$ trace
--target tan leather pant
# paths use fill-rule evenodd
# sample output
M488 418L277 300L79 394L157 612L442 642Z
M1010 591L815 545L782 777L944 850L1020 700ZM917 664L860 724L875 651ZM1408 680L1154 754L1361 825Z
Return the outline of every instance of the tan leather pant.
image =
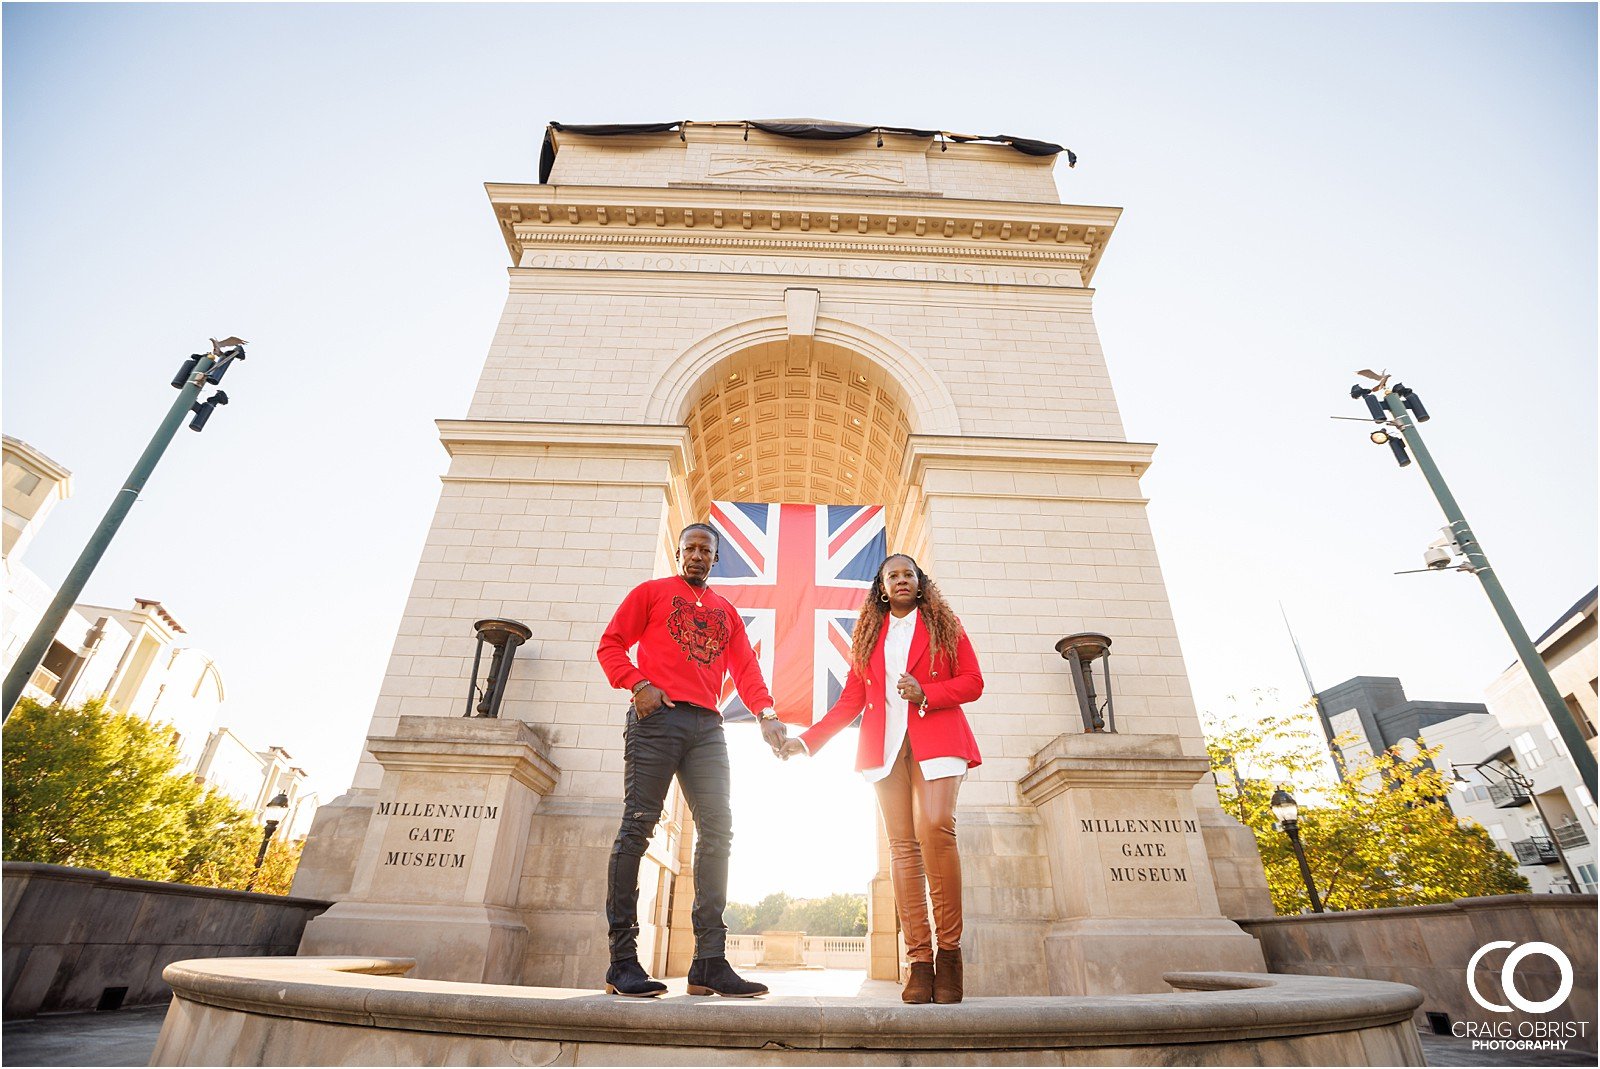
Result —
M925 781L918 763L912 757L908 741L903 743L890 775L874 784L891 851L891 873L900 924L906 943L909 962L933 962L934 952L927 902L930 894L939 949L959 950L962 927L962 888L954 813L961 776Z

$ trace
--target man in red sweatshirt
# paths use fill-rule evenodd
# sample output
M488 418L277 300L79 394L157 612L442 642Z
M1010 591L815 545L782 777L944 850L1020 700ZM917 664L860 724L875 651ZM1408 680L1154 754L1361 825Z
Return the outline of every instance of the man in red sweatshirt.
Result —
M639 863L661 814L672 778L676 776L698 827L694 863L695 891L692 918L697 949L688 976L689 994L751 997L767 993L766 986L739 978L726 960L726 894L731 837L730 771L721 717L716 708L725 672L730 675L745 706L757 711L764 740L777 752L788 733L773 712L773 702L736 607L706 585L720 539L709 525L693 524L681 531L677 558L682 574L642 583L627 595L600 639L597 656L611 685L633 694L625 725L624 812L609 864L607 906L611 960L606 979L607 992L644 998L664 993L665 985L649 978L637 959ZM637 666L627 655L637 643Z

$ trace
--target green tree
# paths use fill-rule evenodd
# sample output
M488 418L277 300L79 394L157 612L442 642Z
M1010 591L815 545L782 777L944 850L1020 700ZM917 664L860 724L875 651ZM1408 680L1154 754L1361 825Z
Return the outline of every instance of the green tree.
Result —
M118 876L243 888L250 877L263 829L234 800L198 784L192 776L178 771L179 758L171 727L107 709L95 699L76 707L48 706L24 698L5 724L0 766L4 787L0 800L0 849L5 859L104 869ZM290 877L299 849L279 846L273 871L287 867ZM288 880L278 876L256 884L258 889L285 893Z
M837 893L823 898L797 900L791 903L778 925L779 929L802 931L815 936L844 936L865 934L865 894Z
M1275 824L1269 801L1278 784L1290 784L1299 806L1300 836L1315 883L1327 909L1346 910L1448 902L1456 898L1526 892L1528 888L1513 859L1498 849L1481 825L1458 819L1446 803L1451 783L1433 764L1441 750L1419 739L1416 746L1401 745L1377 755L1359 755L1346 745L1347 765L1343 779L1334 775L1323 737L1306 710L1272 710L1272 695L1258 695L1253 716L1207 719L1207 748L1223 808L1251 829L1258 845L1276 912L1294 915L1310 906L1291 843Z
M253 866L260 846L261 829L252 828L247 841L233 841L226 848L212 851L178 882L237 890L249 889L259 893L288 895L304 844L303 840L290 843L274 838L270 844L258 873Z
M724 922L729 932L737 934L754 934L753 922L755 911L755 906L734 902L730 902L724 910Z
M723 916L730 932L741 934L757 934L766 930L803 931L812 936L837 936L864 935L866 931L866 896L862 894L837 893L826 897L813 899L792 899L784 893L774 893L767 896L757 905L730 903Z
M252 815L240 807L229 797L211 788L197 797L187 813L188 843L182 855L174 859L172 879L179 882L230 889L243 890L249 885L264 829L255 823ZM287 886L281 891L269 891L264 881L258 878L253 889L273 893L287 893ZM263 862L263 873L271 856ZM275 840L274 847L283 845Z
M791 900L787 894L779 892L767 895L755 906L750 919L751 931L757 933L767 930L781 930L779 923Z

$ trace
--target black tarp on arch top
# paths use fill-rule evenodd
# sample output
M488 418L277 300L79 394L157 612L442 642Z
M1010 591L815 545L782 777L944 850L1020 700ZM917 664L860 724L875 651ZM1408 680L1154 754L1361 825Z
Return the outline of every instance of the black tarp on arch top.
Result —
M1065 153L1070 168L1076 165L1076 155L1059 144L1004 135L968 135L945 131L886 126L865 126L810 120L773 121L746 120L737 122L703 123L698 125L742 126L779 136L811 140L842 140L878 133L886 133L942 139L959 143L986 143L1003 144L1030 156L1049 156ZM547 184L557 151L553 135L558 130L586 136L615 136L679 131L680 138L685 127L698 124L690 121L654 123L588 125L565 124L551 121L548 125L540 156L539 184Z

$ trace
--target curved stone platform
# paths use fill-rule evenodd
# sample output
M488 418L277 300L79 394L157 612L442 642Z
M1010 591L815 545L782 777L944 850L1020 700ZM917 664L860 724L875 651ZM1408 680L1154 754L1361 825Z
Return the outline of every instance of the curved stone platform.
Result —
M251 957L175 962L163 974L175 993L151 1065L1186 1065L1423 1065L1421 1048L1410 1019L1422 996L1410 986L1385 982L1275 974L1175 973L1165 977L1175 993L1113 996L971 998L956 1006L908 1006L888 999L775 996L757 1000L675 997L642 1001L580 990L528 988L406 979L410 959Z

